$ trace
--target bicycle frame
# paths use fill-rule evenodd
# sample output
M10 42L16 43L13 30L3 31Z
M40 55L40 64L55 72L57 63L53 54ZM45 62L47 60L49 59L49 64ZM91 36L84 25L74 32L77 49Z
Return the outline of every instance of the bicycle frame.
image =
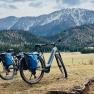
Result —
M46 70L47 69L50 69L51 66L55 55L56 55L56 51L57 53L58 51L57 47L53 47L53 48L50 55L48 59L48 61L45 65Z

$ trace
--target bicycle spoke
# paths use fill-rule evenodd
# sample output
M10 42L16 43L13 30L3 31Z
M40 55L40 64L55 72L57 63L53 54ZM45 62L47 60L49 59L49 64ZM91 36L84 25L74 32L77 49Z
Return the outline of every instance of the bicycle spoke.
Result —
M31 80L32 74L32 72L29 79L30 80Z
M34 77L35 80L37 78L35 74Z
M44 69L40 68L35 69L41 71Z

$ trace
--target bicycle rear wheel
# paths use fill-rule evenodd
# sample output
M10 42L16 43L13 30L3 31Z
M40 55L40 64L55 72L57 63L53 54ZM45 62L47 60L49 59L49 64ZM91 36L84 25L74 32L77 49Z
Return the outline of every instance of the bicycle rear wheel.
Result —
M24 58L23 58L20 64L20 74L23 80L27 83L33 85L31 84L35 84L39 82L42 78L44 74L44 73L43 69L45 65L43 60L40 56L38 63L38 66L35 72L35 74L33 74L31 70L29 70L28 66L26 70L26 68L24 68L24 63L27 63L26 62ZM25 64L25 65L26 65L27 64Z
M68 77L67 72L67 71L64 64L60 54L57 54L55 55L58 66L61 72L64 76L66 79Z
M4 63L2 59L0 62L0 77L4 80L9 80L13 79L14 75L15 75L14 70L14 65L10 65L10 66L6 68L4 65Z

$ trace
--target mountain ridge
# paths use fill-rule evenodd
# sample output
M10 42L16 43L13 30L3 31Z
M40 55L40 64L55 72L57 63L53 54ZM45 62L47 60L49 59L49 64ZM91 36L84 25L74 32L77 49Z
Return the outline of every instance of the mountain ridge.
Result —
M0 31L0 48L3 44L3 48L4 47L8 48L6 47L8 44L8 47L24 47L24 45L28 45L25 47L29 49L29 50L33 48L31 47L35 44L40 43L47 43L54 42L58 39L60 38L63 40L59 43L57 43L57 45L59 48L59 49L63 50L65 49L71 51L69 50L74 51L78 51L80 49L87 47L94 47L94 24L89 24L91 25L87 25L77 26L73 28L65 30L66 31L61 32L56 35L48 37L42 37L34 35L30 32L24 31L10 31L8 30L4 31Z
M61 47L65 48L66 49L76 50L79 49L87 47L94 47L94 24L89 24L91 25L87 25L77 26L73 28L67 30L63 32L61 32L58 34L52 37L47 38L52 41L54 41L58 39L59 38L63 39L62 40L61 44L60 42Z
M94 11L90 10L82 9L78 9L72 8L74 9L64 9L57 11L54 12L49 14L43 15L36 17L32 17L28 16L24 17L18 17L12 16L1 19L0 20L0 30L23 30L28 31L33 33L31 34L33 34L41 36L52 36L59 33L59 32L63 32L65 30L76 26L80 26L86 24L93 24L94 22Z

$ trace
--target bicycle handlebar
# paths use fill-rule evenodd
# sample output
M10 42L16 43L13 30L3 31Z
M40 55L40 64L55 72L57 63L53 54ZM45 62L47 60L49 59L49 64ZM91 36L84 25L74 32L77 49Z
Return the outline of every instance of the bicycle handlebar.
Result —
M57 41L52 43L46 44L36 44L35 47L40 47L51 46L55 46L59 41L60 43L62 39L61 38L57 40L55 40Z
M57 43L62 41L62 39L60 37L59 39L52 43L46 44L36 44L35 46L35 50L39 50L41 53L42 51L41 47L52 46L56 46Z
M35 47L43 47L50 46L54 46L56 44L52 43L50 44L36 44Z

